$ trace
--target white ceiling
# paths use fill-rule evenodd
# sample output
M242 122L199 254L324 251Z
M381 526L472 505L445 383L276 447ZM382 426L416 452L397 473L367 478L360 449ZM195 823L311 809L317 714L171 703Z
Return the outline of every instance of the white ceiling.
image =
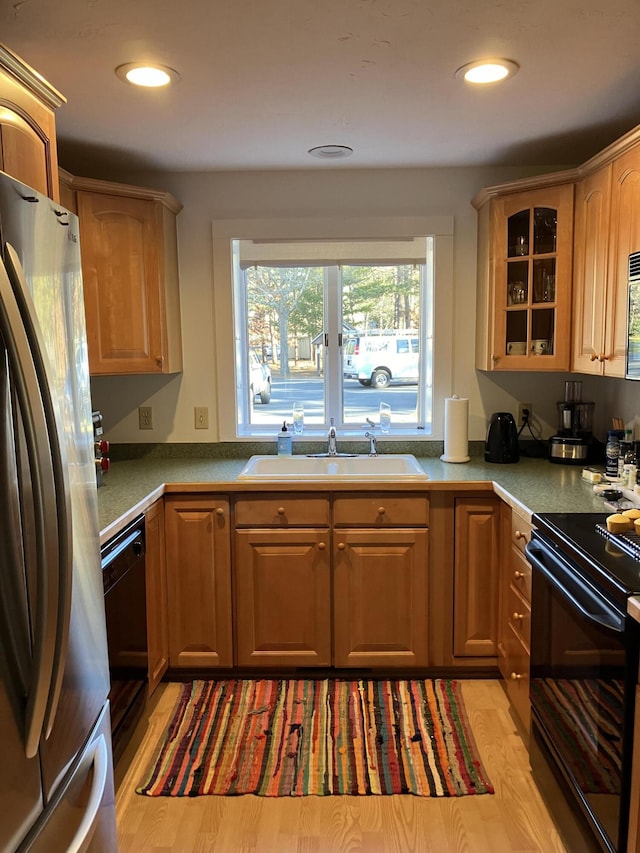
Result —
M181 170L422 167L478 165L561 165L579 163L640 122L640 0L314 0L5 0L0 6L0 41L30 64L68 99L57 115L61 165L113 163L128 169ZM453 77L457 67L486 54L514 59L522 68L512 80L479 91ZM117 65L149 59L178 69L182 82L168 91L140 91L122 83L113 72ZM352 146L355 154L343 161L320 162L305 152L323 143Z

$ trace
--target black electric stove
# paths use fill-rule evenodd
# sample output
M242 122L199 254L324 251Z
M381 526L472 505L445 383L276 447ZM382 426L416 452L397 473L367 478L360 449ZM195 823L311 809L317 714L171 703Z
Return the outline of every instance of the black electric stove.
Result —
M579 817L578 829L590 831L590 838L604 853L627 853L636 694L640 645L640 623L627 613L628 597L640 593L640 537L633 534L613 535L606 530L606 514L555 513L533 515L534 530L525 550L532 567L531 606L530 681L532 753L544 757L542 765L551 768L561 781L562 799ZM605 765L613 769L609 781L587 778L586 766L601 774ZM593 848L582 845L568 848L584 850Z
M607 514L593 513L545 513L533 515L533 524L553 547L571 561L584 577L626 613L626 602L629 596L640 594L640 537L633 533L621 535L609 534L606 529Z

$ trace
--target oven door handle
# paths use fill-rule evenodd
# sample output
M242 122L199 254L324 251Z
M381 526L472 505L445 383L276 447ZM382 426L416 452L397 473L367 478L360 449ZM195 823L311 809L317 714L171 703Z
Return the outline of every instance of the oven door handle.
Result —
M622 634L624 630L624 619L606 605L604 601L585 586L572 574L570 568L563 563L557 556L538 541L526 543L525 550L527 557L534 567L541 572L560 594L575 606L586 619L611 632ZM540 555L544 555L565 578L561 580L545 563ZM595 612L591 609L594 605L599 612ZM573 587L573 592L569 587Z

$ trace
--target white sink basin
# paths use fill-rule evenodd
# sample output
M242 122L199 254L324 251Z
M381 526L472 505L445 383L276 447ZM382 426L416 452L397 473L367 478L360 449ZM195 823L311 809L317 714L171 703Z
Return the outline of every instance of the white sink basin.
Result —
M258 455L252 456L239 474L237 479L266 481L289 480L321 480L325 479L356 480L378 480L419 481L429 479L414 456L409 454L389 454L372 457L365 455L337 457L288 456Z

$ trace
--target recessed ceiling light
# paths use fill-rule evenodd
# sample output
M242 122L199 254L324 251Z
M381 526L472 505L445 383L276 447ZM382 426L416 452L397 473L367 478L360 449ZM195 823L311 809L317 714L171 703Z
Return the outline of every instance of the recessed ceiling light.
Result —
M324 145L314 147L308 150L308 153L313 156L322 159L336 159L348 157L353 153L353 149L347 146L341 145Z
M176 82L180 79L180 75L174 70L166 66L140 63L127 63L116 68L116 74L123 81L137 86L149 88L160 88Z
M468 63L457 69L455 76L473 84L485 84L499 81L515 75L519 69L519 65L512 60L491 58L489 59L478 60Z

